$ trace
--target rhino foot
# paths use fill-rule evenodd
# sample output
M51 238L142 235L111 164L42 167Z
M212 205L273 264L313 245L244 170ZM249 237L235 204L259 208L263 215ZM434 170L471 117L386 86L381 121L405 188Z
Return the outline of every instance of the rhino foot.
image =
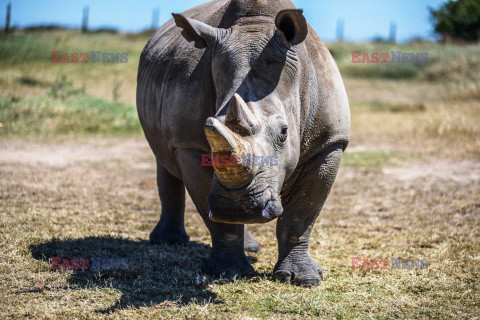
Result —
M184 245L189 243L190 241L189 237L184 230L175 231L171 231L163 230L155 228L150 235L150 243L154 245L162 244L166 243L171 245L180 244Z
M256 253L260 251L260 246L258 242L254 243L256 242L249 243L245 242L244 248L246 252Z
M318 286L321 280L323 280L323 268L313 260L308 253L299 256L287 257L280 263L275 266L273 275L275 279L281 282L294 284L296 285L308 287L314 286Z
M246 277L254 274L254 270L243 251L243 246L240 250L224 248L220 249L212 249L212 252L210 256L205 262L202 267L202 272L217 278L232 279L235 277Z
M244 250L248 252L251 252L255 253L260 251L260 245L256 239L251 235L249 231L245 228L244 239Z

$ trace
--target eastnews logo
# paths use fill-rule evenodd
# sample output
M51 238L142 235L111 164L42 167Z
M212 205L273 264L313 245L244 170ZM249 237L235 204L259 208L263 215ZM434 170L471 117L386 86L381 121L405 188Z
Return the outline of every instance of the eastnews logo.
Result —
M391 55L387 52L377 52L369 53L358 51L351 51L352 57L351 63L428 63L428 52L415 53L411 53L398 51L391 51L392 56L390 61L388 60Z
M388 269L389 265L389 259L372 259L357 257L351 257L352 265L352 269L362 269L366 270L375 269ZM413 269L428 269L428 259L411 259L395 258L391 258L391 269L406 269L404 270Z
M115 270L124 270L128 269L129 265L128 259L124 258L117 259L103 258L96 257L88 259L84 258L74 258L70 259L58 257L51 257L51 270L85 270L89 269L94 271Z
M59 51L52 51L52 63L90 63L128 63L128 53L106 53L99 51L91 51L90 54L85 52L74 52L71 54ZM89 57L91 58L89 62Z
M267 167L274 167L279 165L279 160L278 156L256 156L249 154L244 154L240 157L227 155L222 156L218 156L209 154L202 154L202 159L201 166L232 167L236 167L240 165L241 162L242 166Z

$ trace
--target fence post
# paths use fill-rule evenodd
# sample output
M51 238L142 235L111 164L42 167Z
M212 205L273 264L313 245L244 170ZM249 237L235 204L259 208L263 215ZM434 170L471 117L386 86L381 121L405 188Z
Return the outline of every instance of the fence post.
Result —
M81 32L84 33L88 32L88 23L89 7L87 6L86 5L83 9L82 24L81 28Z
M160 9L158 8L154 8L152 12L152 20L151 29L153 29L153 30L158 28L159 19L159 15Z
M397 42L396 41L397 26L395 22L392 21L390 24L389 41L393 43Z
M344 38L344 20L340 18L337 20L337 24L336 35L337 41L342 42L343 42Z
M6 17L5 32L9 32L10 30L11 13L11 3L8 3L7 8Z

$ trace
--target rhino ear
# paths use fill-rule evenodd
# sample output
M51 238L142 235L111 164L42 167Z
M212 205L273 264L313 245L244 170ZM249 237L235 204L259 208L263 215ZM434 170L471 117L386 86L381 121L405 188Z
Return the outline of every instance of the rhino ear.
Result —
M302 43L306 39L308 32L308 26L305 18L303 15L303 9L296 9L294 10L284 10L279 12L275 20L276 27L280 30L288 43L295 45Z
M207 47L211 48L223 37L226 32L226 29L215 28L208 25L202 22L193 19L187 18L180 14L176 14L172 13L174 19L177 26L183 29L181 33L184 38L189 42L194 41L197 48L203 48Z

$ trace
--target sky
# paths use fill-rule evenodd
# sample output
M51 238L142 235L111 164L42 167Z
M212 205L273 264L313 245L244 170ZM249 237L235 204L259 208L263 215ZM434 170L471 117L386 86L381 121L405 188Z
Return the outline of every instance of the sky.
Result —
M446 0L292 0L298 8L303 8L307 20L323 40L332 41L336 39L337 21L343 21L344 27L344 39L348 41L361 42L368 41L375 37L388 38L391 22L397 25L397 41L402 42L418 37L429 39L434 39L432 28L429 18L429 7L438 8ZM9 1L12 5L11 25L19 27L46 24L55 24L72 27L79 27L82 19L82 11L85 6L89 6L89 28L112 27L125 32L135 32L143 30L151 26L152 22L152 12L156 7L160 12L159 26L170 19L172 12L182 12L187 9L208 1L202 0L86 0L0 0L0 26L5 26L6 6Z

